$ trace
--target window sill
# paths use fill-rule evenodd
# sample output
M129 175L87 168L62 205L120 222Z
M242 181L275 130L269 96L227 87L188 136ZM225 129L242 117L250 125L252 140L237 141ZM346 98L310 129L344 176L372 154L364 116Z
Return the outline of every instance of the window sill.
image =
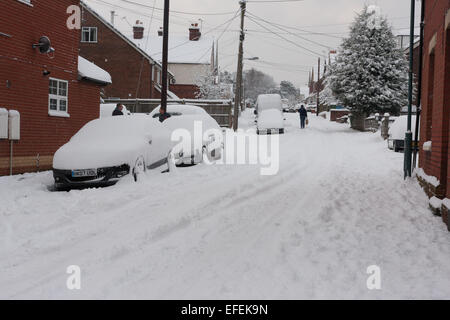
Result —
M17 1L26 5L30 7L34 7L33 4L30 4L32 3L24 0L17 0Z
M55 117L70 118L70 114L66 113L68 112L55 111L51 110L48 112L49 116Z

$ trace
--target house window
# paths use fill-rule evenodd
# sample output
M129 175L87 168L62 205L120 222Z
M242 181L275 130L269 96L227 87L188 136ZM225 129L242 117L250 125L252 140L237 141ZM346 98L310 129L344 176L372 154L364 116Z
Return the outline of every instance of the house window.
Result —
M61 80L52 78L50 78L49 83L49 114L53 116L68 116L68 81Z
M156 77L157 77L156 80L157 84L159 84L160 86L161 82L161 74L160 70L157 70Z
M96 43L98 36L97 38L98 33L97 31L97 27L83 27L82 29L82 33L81 42L92 43Z

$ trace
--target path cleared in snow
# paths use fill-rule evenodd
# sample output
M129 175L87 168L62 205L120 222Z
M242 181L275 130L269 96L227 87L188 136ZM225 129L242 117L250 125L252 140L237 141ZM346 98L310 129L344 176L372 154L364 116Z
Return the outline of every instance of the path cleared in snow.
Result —
M0 298L55 298L70 299L93 298L208 299L297 299L342 298L347 299L450 298L450 236L442 222L427 209L429 201L414 179L404 181L402 169L403 155L390 152L378 134L355 132L343 125L312 116L307 130L297 129L298 115L287 114L293 125L280 138L280 172L274 176L260 176L259 167L237 166L198 166L180 169L170 174L148 173L144 182L134 183L128 179L110 188L54 193L47 190L52 181L51 172L0 178ZM82 269L81 290L72 292L66 288L66 267L77 264ZM376 264L381 268L382 290L368 291L366 268ZM251 111L245 113L241 121L244 126L251 122Z

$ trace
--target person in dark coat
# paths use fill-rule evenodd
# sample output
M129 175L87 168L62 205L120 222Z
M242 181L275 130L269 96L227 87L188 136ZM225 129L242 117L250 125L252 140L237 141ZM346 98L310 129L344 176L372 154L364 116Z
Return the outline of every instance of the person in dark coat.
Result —
M124 115L123 110L124 109L123 105L119 103L120 104L117 104L115 109L114 110L112 114L112 116L122 116Z
M161 123L167 119L171 117L172 116L168 113L162 108L160 108L159 113L159 120Z
M303 130L305 128L305 124L307 117L307 111L304 106L305 105L301 105L300 110L299 108L300 120L300 125Z

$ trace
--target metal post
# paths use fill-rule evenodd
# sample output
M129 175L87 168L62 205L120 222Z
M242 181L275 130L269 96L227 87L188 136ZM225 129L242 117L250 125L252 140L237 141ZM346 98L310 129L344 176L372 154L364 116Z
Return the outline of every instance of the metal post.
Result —
M320 79L320 65L321 63L320 58L319 56L318 63L318 79L316 87L317 99L317 105L316 112L316 116L318 116L320 112L319 110L320 102L320 96L319 98L320 93L320 89L319 85Z
M404 165L404 177L411 177L412 171L411 165L412 151L412 134L411 130L412 122L412 114L413 92L413 58L414 37L415 15L415 0L411 0L410 30L410 37L409 60L409 84L408 107L408 112L407 131L405 135L405 142Z
M13 146L14 140L10 140L10 176L14 175L13 174Z
M238 61L237 74L237 78L235 98L234 112L233 125L233 130L237 132L238 126L238 121L240 108L241 98L242 75L243 69L243 43L245 39L244 26L244 22L246 7L246 0L240 0L241 14L241 22L240 33L239 52Z
M163 45L162 68L162 77L161 100L161 107L166 113L167 107L167 103L168 81L168 49L169 27L169 19L170 1L166 0L164 2L164 11L163 34Z
M425 15L425 0L422 0L421 7L421 12L420 35L419 58L419 64L418 87L418 91L416 111L415 137L414 139L415 143L414 145L415 147L413 153L413 168L416 168L417 162L418 141L420 117L421 117L421 105L422 91L423 69L422 71L423 65L423 53L424 37Z

